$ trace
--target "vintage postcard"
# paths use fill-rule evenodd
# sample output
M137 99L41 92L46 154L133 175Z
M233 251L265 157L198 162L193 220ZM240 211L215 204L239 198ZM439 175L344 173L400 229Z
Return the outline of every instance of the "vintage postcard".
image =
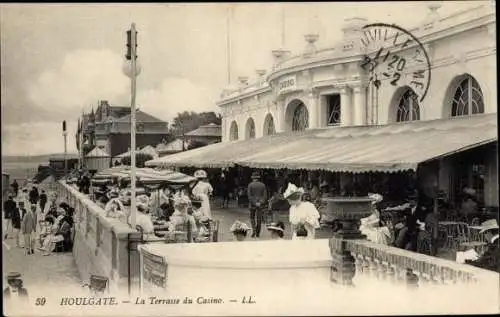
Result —
M496 1L403 1L399 2L242 3L0 4L1 60L3 314L9 316L226 316L490 314L500 313L499 267Z

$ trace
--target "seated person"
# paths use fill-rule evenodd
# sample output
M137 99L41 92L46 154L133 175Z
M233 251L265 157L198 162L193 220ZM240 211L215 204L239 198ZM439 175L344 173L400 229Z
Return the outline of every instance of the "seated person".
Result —
M194 216L188 214L188 208L190 204L189 198L186 195L180 194L174 197L174 213L171 215L169 225L169 232L168 236L170 239L175 238L175 233L180 231L185 232L190 229L191 232L191 240L194 237L198 230L196 224ZM186 228L186 225L189 225L189 229Z
M125 208L123 204L120 200L119 198L112 198L106 205L104 209L107 218L108 217L113 218L117 218L122 220L126 219L126 212Z
M43 240L41 249L39 248L43 253L44 256L51 255L55 248L57 243L64 241L68 241L68 238L70 238L71 231L71 227L67 220L66 213L67 212L60 208L60 215L55 219L54 224L51 228L50 231Z
M366 235L368 240L376 243L388 245L392 242L391 233L388 227L384 223L384 226L381 226L380 214L376 207L376 204L381 202L384 198L378 194L371 194L370 196L374 199L373 203L372 201L373 213L369 216L365 218L361 219L361 224L359 229L362 234Z
M498 223L496 219L490 219L492 220L485 221L482 225L483 229L479 232L484 234L487 241L487 248L483 255L475 260L465 260L465 263L481 268L493 271L500 273L500 252L498 238L499 240L499 228Z
M136 227L138 227L140 231L144 234L147 240L147 236L154 236L154 225L150 216L149 215L149 209L147 205L142 203L138 203L137 205L136 222ZM130 219L130 215L129 218L129 223L131 222Z

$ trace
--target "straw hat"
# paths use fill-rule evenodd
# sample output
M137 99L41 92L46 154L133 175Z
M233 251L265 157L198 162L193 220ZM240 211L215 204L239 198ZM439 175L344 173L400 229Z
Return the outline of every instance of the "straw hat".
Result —
M207 175L206 171L202 170L198 170L194 173L194 177L198 179L202 179L207 178Z
M17 272L10 272L7 274L7 278L8 280L13 279L17 279L21 278L21 273Z
M190 203L190 198L185 195L181 194L179 195L175 195L173 200L174 202L174 206L188 206Z
M474 196L476 195L476 191L472 188L467 188L469 187L465 188L464 188L463 192L468 195L470 196Z
M241 232L246 233L252 229L245 223L239 221L235 221L231 227L229 231L233 233L237 232Z
M323 180L320 185L321 188L326 187L330 186L329 185L326 181Z
M301 186L300 188L295 185L291 183L289 183L288 186L283 195L285 199L289 198L290 196L299 194L300 195L304 194L304 190Z
M253 172L251 176L252 179L260 179L260 174L257 172Z
M284 232L284 229L276 223L271 223L271 224L267 226L267 229L271 231L275 231ZM283 223L279 224L282 225L282 224Z
M496 219L491 219L486 221L481 224L482 230L481 228L480 233L483 233L489 230L498 229L499 229L499 227L498 223Z

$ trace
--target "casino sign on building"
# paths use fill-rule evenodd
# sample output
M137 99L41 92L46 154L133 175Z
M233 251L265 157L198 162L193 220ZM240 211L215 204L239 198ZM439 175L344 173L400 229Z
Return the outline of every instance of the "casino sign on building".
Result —
M411 170L419 173L421 181L429 188L438 187L454 199L463 187L474 187L488 206L498 206L497 173L497 130L496 29L495 4L471 3L471 8L448 16L439 15L439 4L429 4L429 13L418 27L396 26L358 18L347 19L342 29L343 39L331 48L318 49L315 44L321 39L315 34L305 35L306 49L294 56L284 50L273 50L274 64L269 71L257 70L258 79L250 84L247 77L239 77L239 88L224 90L218 103L222 113L222 142L192 151L185 152L148 162L148 166L179 166L216 167L245 166L254 168L320 171L357 174L372 172L392 173Z

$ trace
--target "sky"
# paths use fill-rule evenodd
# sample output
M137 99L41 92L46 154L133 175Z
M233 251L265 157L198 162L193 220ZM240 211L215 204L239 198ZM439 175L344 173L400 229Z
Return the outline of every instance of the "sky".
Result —
M123 74L126 33L133 21L138 31L138 55L142 70L137 82L137 103L142 110L169 122L181 111L220 111L215 104L222 90L228 86L226 36L228 19L230 25L232 86L238 76L256 77L255 69L270 69L272 62L271 51L281 46L282 30L282 13L284 12L285 47L296 55L305 49L304 33L319 33L318 48L333 47L342 37L341 29L345 18L362 17L371 22L396 23L408 29L421 23L429 11L427 7L428 2L385 2L365 3L361 2L303 3L254 3L212 4L208 3L172 4L0 4L1 63L1 91L2 155L37 155L63 152L62 120L68 123L68 152L76 152L75 135L78 118L83 111L87 112L101 100L108 100L111 105L130 106L130 79ZM442 16L480 4L479 1L444 1L439 11Z

